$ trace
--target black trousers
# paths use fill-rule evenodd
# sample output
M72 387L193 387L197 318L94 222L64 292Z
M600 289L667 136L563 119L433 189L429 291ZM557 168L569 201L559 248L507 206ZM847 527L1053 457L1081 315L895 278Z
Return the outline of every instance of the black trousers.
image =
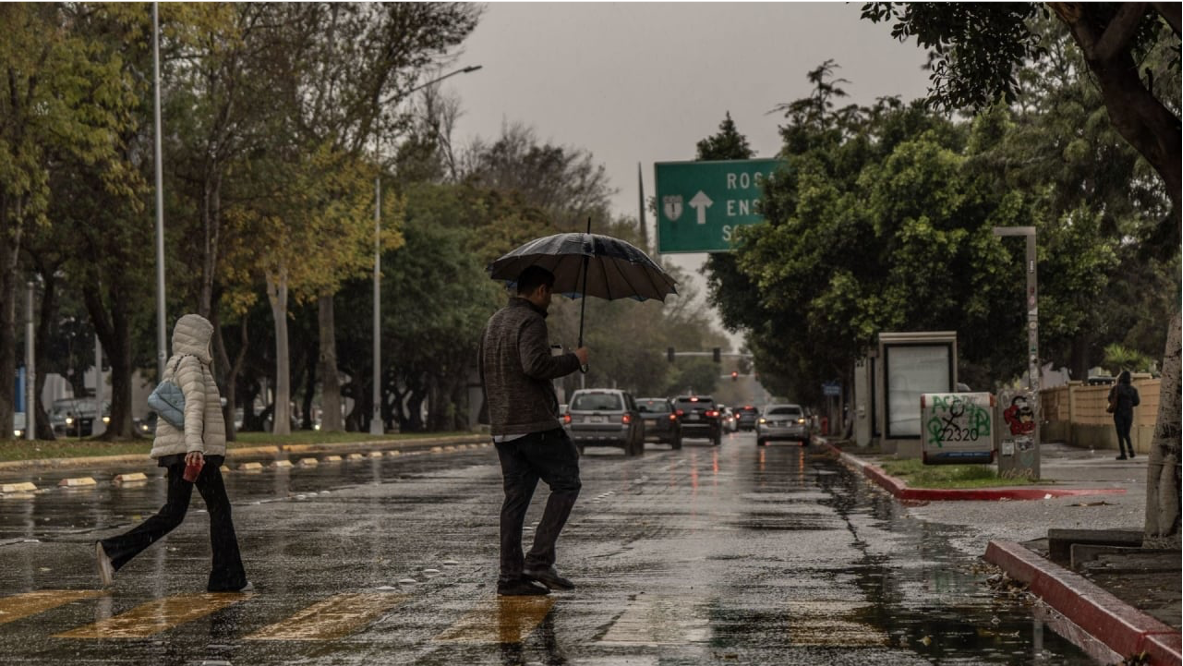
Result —
M210 537L213 559L207 590L211 592L236 591L244 587L247 581L231 516L231 508L220 469L223 460L222 456L209 456L196 481L192 483L183 480L184 463L169 465L167 480L168 486L166 503L159 512L125 534L107 539L101 542L115 570L119 570L138 554L179 526L185 517L189 506L193 487L197 487L207 506L210 519Z
M1128 416L1120 414L1114 414L1114 419L1119 445L1119 452L1124 456L1128 450L1129 454L1133 454L1133 448L1131 438L1131 430L1133 422L1132 414Z
M523 569L548 568L556 561L556 542L571 512L581 488L579 473L579 453L563 428L558 429L534 434L496 445L503 473L504 498L500 518L500 580L506 582L520 578ZM528 554L523 554L522 535L525 516L539 479L548 485L550 493L543 515L534 535L533 545Z

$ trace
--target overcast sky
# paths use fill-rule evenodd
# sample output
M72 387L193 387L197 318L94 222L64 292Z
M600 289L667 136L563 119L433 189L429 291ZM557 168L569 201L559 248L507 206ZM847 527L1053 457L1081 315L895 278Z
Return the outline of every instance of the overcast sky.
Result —
M587 150L603 166L617 193L613 199L616 214L636 216L638 207L637 166L640 162L646 197L653 197L653 163L694 159L696 142L716 132L727 111L759 157L773 157L779 148L778 125L784 117L766 114L774 106L806 96L811 88L805 74L827 59L835 59L852 103L872 103L877 97L897 95L906 101L925 95L927 80L924 53L912 42L901 44L891 37L889 27L860 20L860 3L490 3L455 66L482 65L482 70L450 79L444 89L461 97L463 112L453 138L462 144L477 136L494 139L505 122L532 125L540 140ZM703 281L696 275L706 255L674 255L678 264L694 272L701 292Z

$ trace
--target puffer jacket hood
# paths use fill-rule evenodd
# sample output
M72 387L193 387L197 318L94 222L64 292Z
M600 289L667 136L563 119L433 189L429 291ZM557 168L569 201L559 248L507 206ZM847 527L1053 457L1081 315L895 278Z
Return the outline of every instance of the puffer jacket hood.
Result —
M198 314L188 314L181 317L177 322L174 329L172 340L173 355L184 354L196 356L203 364L208 366L212 361L210 350L210 342L212 338L213 326L208 320Z
M162 418L158 419L151 457L156 458L199 451L207 455L225 455L226 431L218 388L211 369L210 343L214 328L207 319L195 314L186 314L177 321L173 335L173 354L169 359L162 379L171 381L181 389L185 397L184 428L176 428Z

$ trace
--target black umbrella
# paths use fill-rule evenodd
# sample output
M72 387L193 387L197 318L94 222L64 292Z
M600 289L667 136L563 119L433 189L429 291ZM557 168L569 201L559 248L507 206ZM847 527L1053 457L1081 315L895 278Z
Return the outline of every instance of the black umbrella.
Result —
M501 257L487 267L491 278L512 285L525 268L535 265L545 268L555 275L554 292L573 298L594 296L610 300L626 298L642 301L650 299L664 300L667 295L677 294L675 281L659 266L641 250L623 240L591 233L563 233L532 240ZM586 304L584 300L581 310L579 346L583 344L583 316Z

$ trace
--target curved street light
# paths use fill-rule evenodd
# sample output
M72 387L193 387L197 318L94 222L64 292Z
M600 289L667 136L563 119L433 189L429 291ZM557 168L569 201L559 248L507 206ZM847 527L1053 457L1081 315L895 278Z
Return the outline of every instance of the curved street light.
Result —
M381 201L380 172L375 176L375 208L374 212L375 230L375 249L373 279L373 353L372 386L372 414L369 430L370 434L380 435L385 432L381 411L381 307L380 303L381 245L381 220L380 215ZM482 64L462 68L428 81L387 100L383 104L402 99L413 93L451 77L476 71L482 69Z

